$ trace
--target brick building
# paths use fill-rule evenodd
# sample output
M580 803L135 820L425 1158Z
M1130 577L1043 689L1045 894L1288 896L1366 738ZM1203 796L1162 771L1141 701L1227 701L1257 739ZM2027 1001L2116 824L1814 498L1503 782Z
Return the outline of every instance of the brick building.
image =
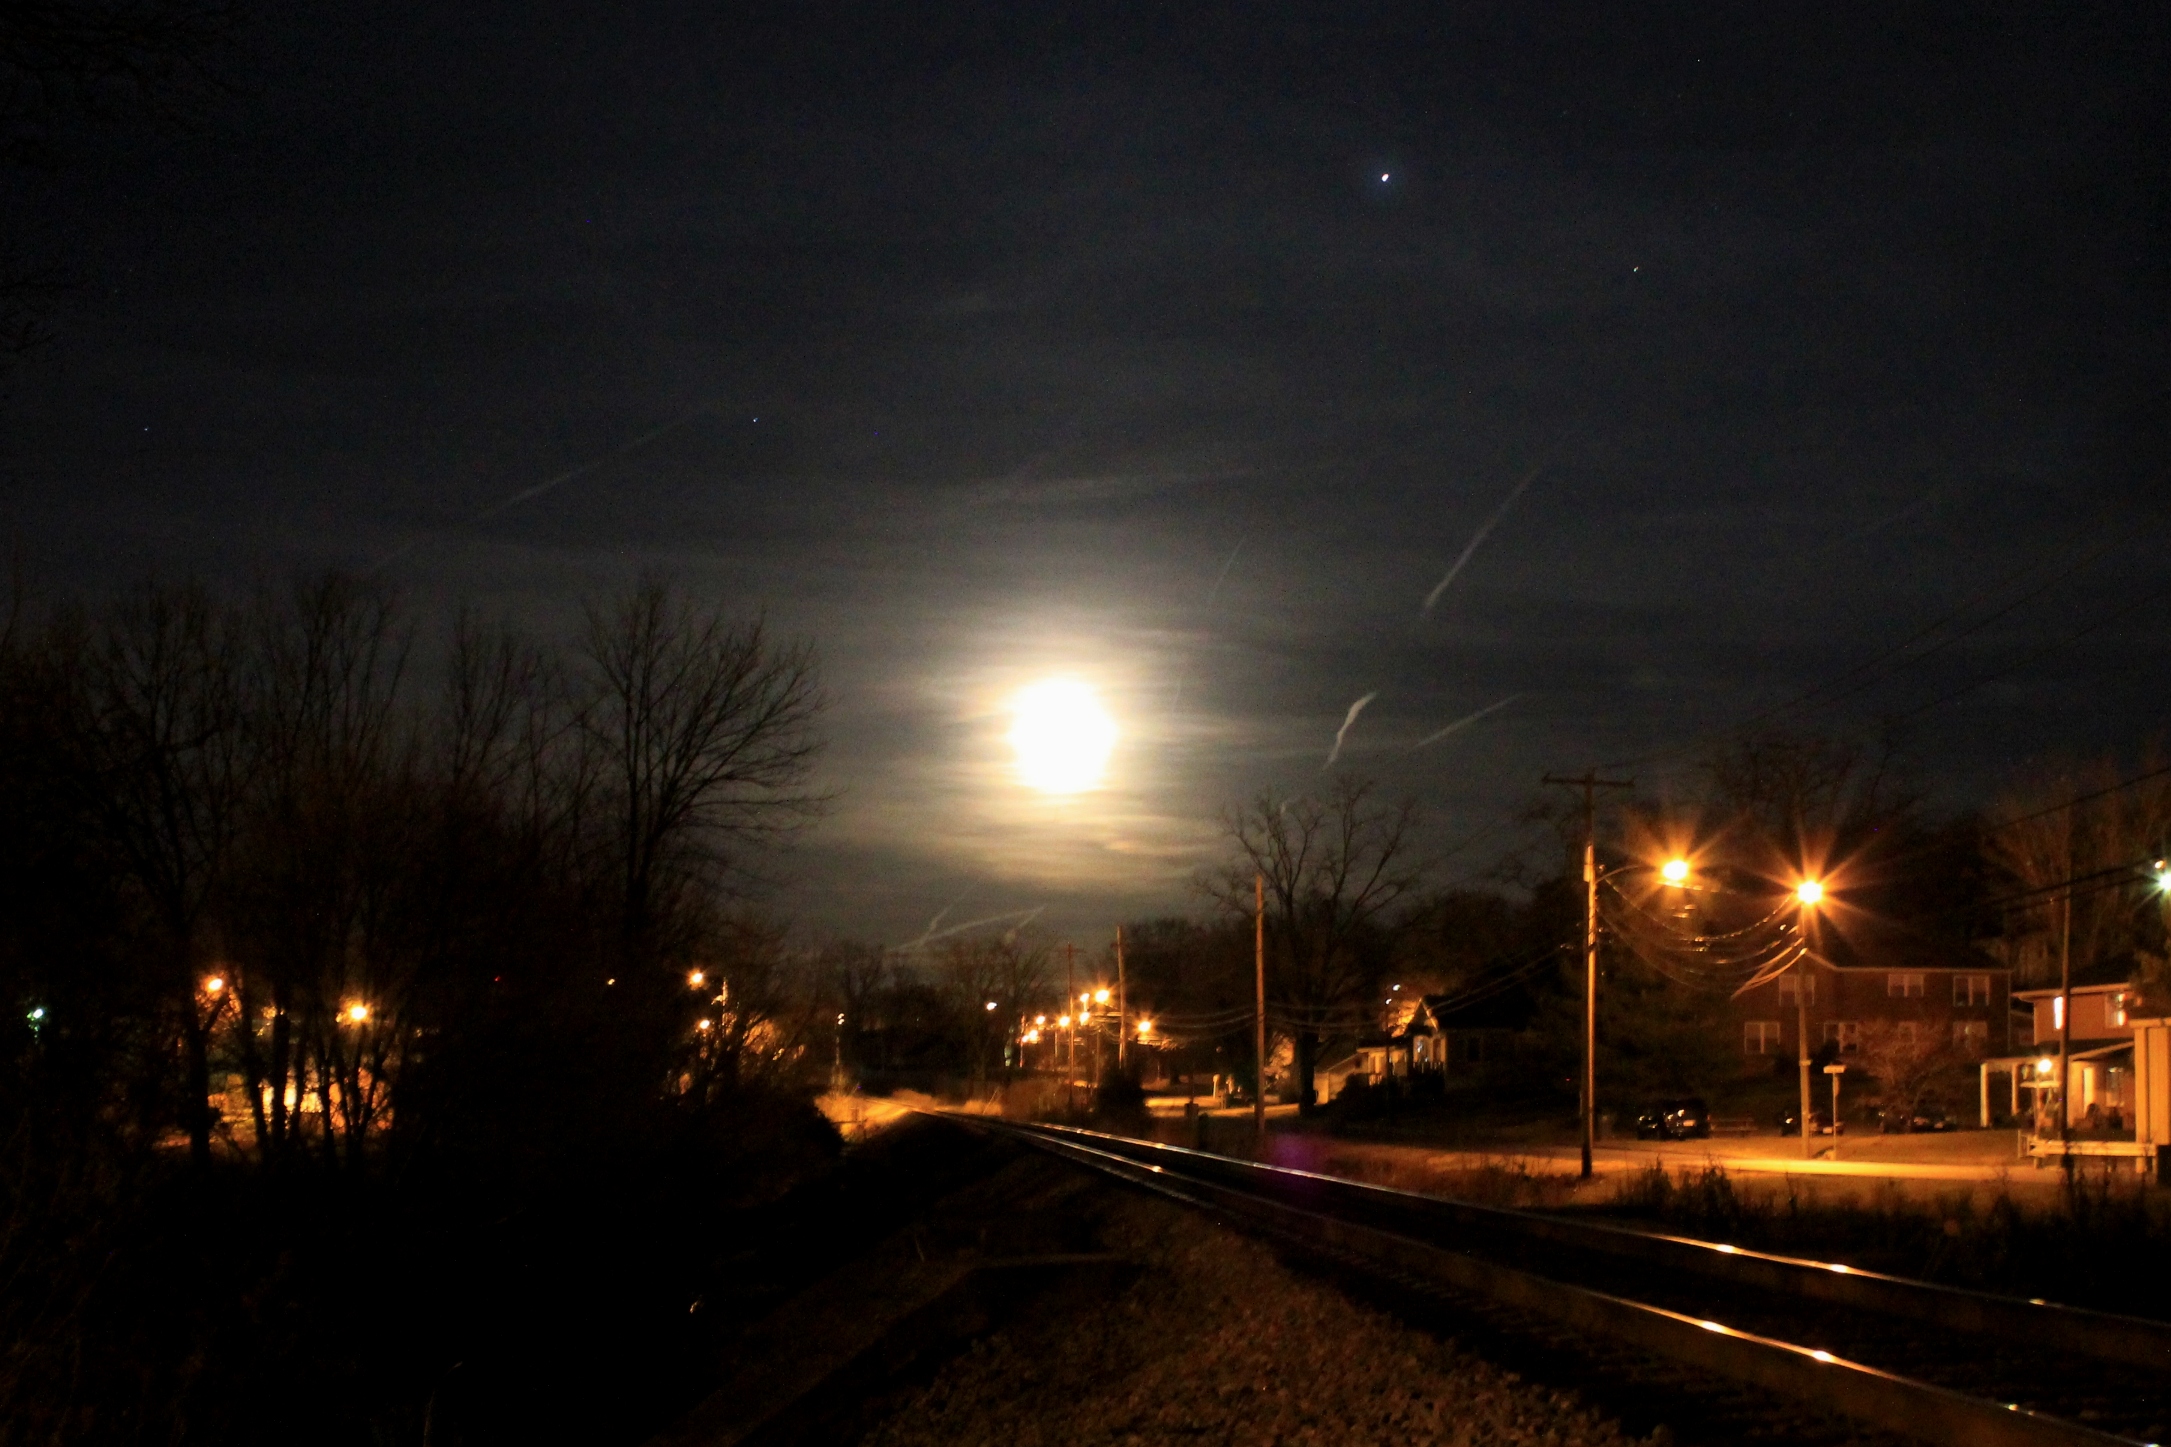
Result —
M1937 967L1918 960L1896 959L1887 964L1838 964L1813 953L1778 978L1738 990L1729 1002L1733 1031L1747 1069L1767 1064L1773 1058L1799 1060L1797 989L1806 993L1810 1054L1830 1043L1842 1063L1858 1051L1866 1026L1891 1023L1903 1037L1912 1034L1949 1043L1961 1055L1980 1058L2007 1055L2012 1050L2011 971L1972 956Z

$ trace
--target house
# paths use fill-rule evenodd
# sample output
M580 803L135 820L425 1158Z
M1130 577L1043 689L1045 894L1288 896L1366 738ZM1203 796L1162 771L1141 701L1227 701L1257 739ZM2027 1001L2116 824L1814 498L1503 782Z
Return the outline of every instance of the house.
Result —
M1454 994L1424 995L1401 1009L1394 1029L1361 1038L1356 1045L1350 1077L1375 1084L1415 1076L1435 1077L1447 1081L1476 1077L1507 1056L1517 1035L1516 1001L1498 996L1473 1002Z
M2136 992L2128 980L2073 985L2068 991L2051 988L2017 991L2014 999L2028 1007L2032 1016L2032 1053L1983 1063L1984 1094L1987 1102L1989 1076L2001 1065L2009 1076L2015 1116L2019 1114L2017 1096L2022 1089L2040 1089L2056 1072L2055 1061L2062 1033L2066 1039L2068 1072L2065 1113L2068 1125L2102 1124L2118 1130L2129 1124L2136 1101L2134 1084L2136 1024L2128 1018L2128 1004ZM2067 999L2072 1011L2069 1031L2062 1030Z
M1730 1022L1747 1070L1777 1059L1795 1061L1804 1053L1797 1035L1803 1008L1806 1004L1810 1055L1830 1044L1842 1064L1859 1051L1866 1028L1891 1024L1902 1037L1946 1041L1958 1053L1979 1058L2011 1053L2010 970L1973 954L1925 957L1894 954L1873 962L1842 964L1812 951L1781 975L1741 987L1730 999Z

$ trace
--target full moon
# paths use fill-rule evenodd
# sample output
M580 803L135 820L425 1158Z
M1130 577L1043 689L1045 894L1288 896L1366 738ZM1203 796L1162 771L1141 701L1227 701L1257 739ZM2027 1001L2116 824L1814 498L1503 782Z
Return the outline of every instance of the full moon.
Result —
M1015 750L1019 777L1026 786L1050 794L1076 794L1098 788L1117 738L1118 728L1090 686L1072 679L1050 679L1023 688L1013 700L1014 723L1008 739Z

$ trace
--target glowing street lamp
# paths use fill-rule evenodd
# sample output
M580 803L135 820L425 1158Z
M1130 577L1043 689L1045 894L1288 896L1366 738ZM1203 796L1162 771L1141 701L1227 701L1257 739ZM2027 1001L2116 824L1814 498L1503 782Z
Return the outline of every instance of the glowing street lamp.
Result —
M690 988L701 988L706 982L705 972L697 969L689 972L687 979Z
M1105 1005L1111 1000L1111 990L1102 987L1093 993L1093 999L1094 1003Z
M1138 1034L1142 1038L1150 1035L1154 1028L1154 1023L1149 1019L1139 1021Z
M1679 857L1666 861L1659 870L1662 878L1667 885L1678 887L1686 885L1690 872L1690 865L1687 859Z
M370 1019L371 1012L369 1007L363 1002L355 1002L348 1005L343 1012L345 1019L349 1022L357 1025L365 1023Z
M1803 906L1815 906L1823 899L1825 891L1822 883L1814 879L1806 879L1797 884L1794 892L1797 899Z
M203 980L202 989L206 995L215 997L221 994L225 988L225 982L222 977L213 975Z

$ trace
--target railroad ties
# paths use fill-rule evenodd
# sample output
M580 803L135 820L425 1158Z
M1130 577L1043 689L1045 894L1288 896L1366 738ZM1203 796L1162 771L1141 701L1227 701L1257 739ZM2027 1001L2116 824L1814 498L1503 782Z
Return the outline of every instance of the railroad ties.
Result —
M1492 1208L1084 1130L982 1121L974 1122L1093 1170L1133 1183L1319 1257L1358 1277L1495 1304L1604 1351L1627 1348L1709 1379L1800 1402L1815 1413L1837 1413L1877 1433L1953 1447L2089 1447L2154 1442L2168 1414L2163 1384L2171 1382L2171 1325L1970 1291L1691 1239L1633 1231L1536 1212Z

